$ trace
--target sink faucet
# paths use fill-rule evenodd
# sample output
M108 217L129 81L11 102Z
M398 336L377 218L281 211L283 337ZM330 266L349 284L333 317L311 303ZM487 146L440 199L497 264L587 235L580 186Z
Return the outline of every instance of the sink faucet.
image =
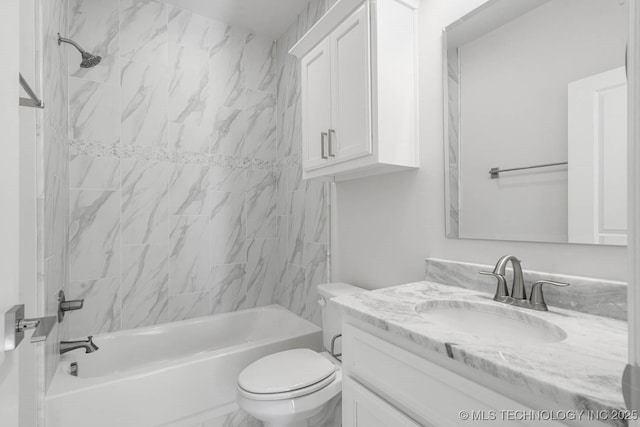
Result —
M527 298L523 275L520 260L512 255L505 255L499 259L494 268L494 273L498 274L505 277L508 263L511 262L513 269L513 279L511 293L511 298L514 300L513 305L520 305L527 302Z
M92 338L94 337L90 336L85 340L71 341L60 341L60 355L70 351L77 349L84 348L86 353L91 353L96 351L100 348L92 342Z
M547 284L563 287L570 285L566 283L544 280L538 281L532 285L532 291L530 301L527 297L523 274L520 260L512 255L505 255L500 258L496 264L492 272L480 271L479 274L494 276L498 281L496 292L493 299L496 301L511 305L542 311L548 311L542 291L542 285ZM506 282L506 268L509 262L512 263L514 275L512 285L511 296L508 292Z

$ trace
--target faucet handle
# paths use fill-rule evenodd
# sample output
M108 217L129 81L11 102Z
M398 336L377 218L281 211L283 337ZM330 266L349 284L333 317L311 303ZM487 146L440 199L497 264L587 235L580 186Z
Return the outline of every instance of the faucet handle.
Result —
M84 299L74 300L67 300L63 291L61 290L58 294L58 322L62 322L63 319L66 312L69 311L79 310L83 308L84 303Z
M498 282L495 294L493 300L501 302L505 302L509 298L509 294L506 282L504 275L494 272L483 271L479 271L479 274L483 275L492 276L496 278Z
M542 285L547 284L552 285L560 287L565 287L571 285L568 283L560 282L546 280L542 280L535 282L532 286L530 298L530 308L541 311L548 311L547 305L545 302L542 290Z

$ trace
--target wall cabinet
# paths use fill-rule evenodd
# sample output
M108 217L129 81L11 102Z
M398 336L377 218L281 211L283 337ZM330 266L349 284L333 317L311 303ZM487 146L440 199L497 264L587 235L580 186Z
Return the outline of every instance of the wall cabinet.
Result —
M428 426L447 427L475 425L484 422L499 426L524 426L567 427L564 423L554 420L509 419L516 411L520 413L533 412L532 408L508 397L514 394L508 384L498 392L465 376L447 369L437 363L389 341L377 333L362 329L357 323L347 318L343 323L343 427L370 426L382 425L389 426ZM554 402L543 402L527 396L525 400L537 409L552 410ZM600 422L582 420L568 425L593 426L604 426ZM439 358L445 357L434 353L432 357ZM501 411L512 411L501 416ZM460 416L461 411L466 411L465 415Z
M289 51L301 60L302 159L304 179L332 175L338 180L408 169L418 167L417 81L416 4L413 0L341 0Z

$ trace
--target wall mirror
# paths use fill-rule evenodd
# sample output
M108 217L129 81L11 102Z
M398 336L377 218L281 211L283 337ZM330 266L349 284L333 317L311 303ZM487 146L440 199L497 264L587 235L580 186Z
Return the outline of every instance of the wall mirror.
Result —
M623 0L491 0L444 29L443 69L445 120L446 228L448 237L461 238L613 245L626 245L627 188L626 183L627 105L625 59L628 23L628 3Z

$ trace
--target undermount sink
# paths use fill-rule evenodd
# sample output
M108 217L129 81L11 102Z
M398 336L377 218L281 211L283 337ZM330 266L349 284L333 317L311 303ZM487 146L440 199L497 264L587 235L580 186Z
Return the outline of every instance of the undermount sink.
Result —
M460 300L434 300L417 304L415 310L425 320L451 333L453 343L458 337L468 343L477 344L541 344L558 342L564 340L567 336L566 332L558 326L537 316L531 315L520 309L515 309L509 306L504 306L499 303L485 303Z

